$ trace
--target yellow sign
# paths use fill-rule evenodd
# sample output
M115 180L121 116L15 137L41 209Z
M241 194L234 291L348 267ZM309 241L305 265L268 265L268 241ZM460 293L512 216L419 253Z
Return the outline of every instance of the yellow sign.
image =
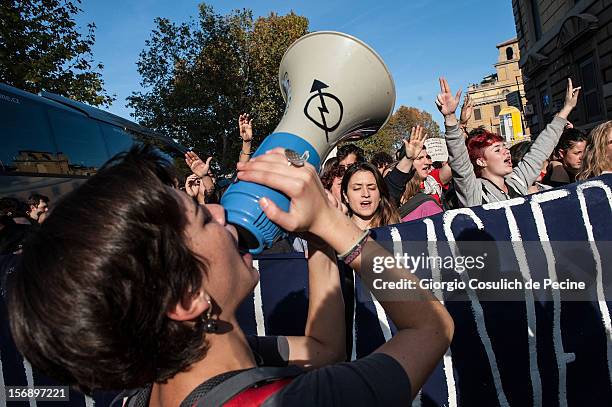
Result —
M523 140L524 136L524 132L523 130L520 111L516 107L510 106L501 110L499 114L501 135L504 137L507 143L512 143Z

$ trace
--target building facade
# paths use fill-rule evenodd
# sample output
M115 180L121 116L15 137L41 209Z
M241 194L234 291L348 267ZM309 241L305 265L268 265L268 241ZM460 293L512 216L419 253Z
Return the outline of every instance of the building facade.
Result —
M525 110L526 121L533 134L539 133L548 124L563 105L568 77L572 78L574 86L582 86L580 99L577 107L568 119L577 127L587 131L612 117L612 0L512 0L513 9L521 55L520 64L524 79L527 103Z
M524 107L525 95L521 71L519 67L520 56L519 41L515 38L496 45L498 52L498 59L494 66L497 72L484 78L480 84L473 84L468 87L468 94L474 102L474 111L472 117L468 123L468 128L483 127L490 131L504 136L509 143L521 140L526 133L523 127L521 113ZM514 125L504 122L505 113L514 114L515 118ZM515 108L509 108L509 103ZM513 128L509 132L509 127Z

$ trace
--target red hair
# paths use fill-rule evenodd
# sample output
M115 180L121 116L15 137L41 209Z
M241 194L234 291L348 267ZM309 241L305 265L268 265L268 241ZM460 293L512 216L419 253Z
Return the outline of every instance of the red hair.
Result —
M477 159L484 157L484 149L498 142L504 142L503 138L497 134L481 129L474 129L469 135L466 141L466 144L470 160L474 168L475 173L477 177L481 176L482 167L477 164Z

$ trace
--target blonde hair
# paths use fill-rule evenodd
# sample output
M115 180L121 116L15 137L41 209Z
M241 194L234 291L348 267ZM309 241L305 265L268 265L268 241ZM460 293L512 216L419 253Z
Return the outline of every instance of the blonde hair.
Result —
M609 132L612 131L612 120L601 124L593 129L590 134L589 140L583 154L581 169L576 176L576 180L583 180L601 175L602 171L611 170L612 168L612 161L609 160L607 156L608 136Z

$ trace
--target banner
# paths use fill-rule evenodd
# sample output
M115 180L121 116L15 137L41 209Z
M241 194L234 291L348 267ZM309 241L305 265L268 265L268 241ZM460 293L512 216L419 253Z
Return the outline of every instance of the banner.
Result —
M597 275L593 301L562 301L562 297L530 298L527 293L523 301L482 301L470 295L464 301L448 301L444 303L455 322L455 336L450 349L414 401L413 406L594 406L612 405L612 340L611 309L612 251L600 249L612 240L612 174L521 198L449 211L432 217L373 230L376 241L394 244L402 251L402 242L418 241L437 242L487 241L513 242L511 255L522 268L537 264L538 272L544 272L552 279L558 279L566 264L560 264L553 251L520 250L520 242L567 242L578 242L590 248L590 256L583 261L592 263ZM307 265L302 253L297 254L261 256L254 261L260 272L260 282L251 296L245 300L238 313L239 322L248 335L303 335L308 307ZM348 311L348 353L353 360L367 355L393 336L395 328L381 307L349 270L343 270L343 280L355 288L344 293ZM0 302L3 325L0 346L0 386L42 385L52 382L32 369L17 353L8 334L5 305ZM71 391L70 402L61 405L91 406L93 402ZM112 396L106 394L98 394L95 399L95 406L107 406ZM567 263L573 256L565 256L562 263Z

